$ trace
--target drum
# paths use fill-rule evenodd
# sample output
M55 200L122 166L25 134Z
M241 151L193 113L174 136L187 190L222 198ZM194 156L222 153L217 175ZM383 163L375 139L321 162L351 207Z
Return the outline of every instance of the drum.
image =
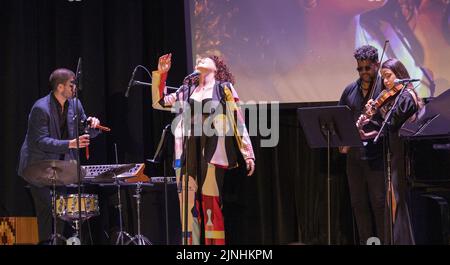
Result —
M71 221L75 220L79 218L78 194L70 194L66 195L60 195L56 202L56 213L59 218L66 221ZM81 216L82 220L85 220L95 216L99 215L98 195L92 194L81 194Z

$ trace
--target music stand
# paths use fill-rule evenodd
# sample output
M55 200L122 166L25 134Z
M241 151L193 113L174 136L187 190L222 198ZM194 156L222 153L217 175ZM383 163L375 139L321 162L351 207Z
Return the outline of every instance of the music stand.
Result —
M330 166L330 155L331 147L349 146L350 147L361 147L362 143L351 111L348 106L327 106L323 107L307 107L298 109L298 118L306 137L308 144L311 148L327 148L327 216L328 226L327 231L328 235L328 245L331 245L331 204L330 187L331 183Z
M418 118L413 122L406 122L401 128L399 133L401 137L407 138L408 140L432 138L434 139L439 138L446 138L450 136L450 108L448 107L450 104L450 88L443 93L428 103L423 108L418 114Z
M165 214L166 236L166 245L169 245L169 224L168 217L169 219L168 212L169 214L168 207L168 184L167 177L168 179L166 161L165 156L167 147L167 143L170 135L170 124L164 128L156 151L154 155L153 159L147 159L147 161L155 165L158 164L163 163L164 190L165 206ZM153 175L155 174L150 174Z

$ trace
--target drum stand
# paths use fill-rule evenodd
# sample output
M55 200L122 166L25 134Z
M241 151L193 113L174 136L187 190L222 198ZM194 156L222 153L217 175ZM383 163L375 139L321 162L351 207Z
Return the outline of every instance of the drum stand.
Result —
M117 239L116 241L116 245L124 245L124 238L127 237L128 237L131 242L133 240L130 235L130 234L125 231L123 231L123 227L122 210L121 198L120 191L120 184L117 177L116 178L117 192L118 204L116 207L118 208L119 216L119 224L120 230L118 233Z
M65 238L61 235L57 233L56 225L57 221L56 212L56 176L57 178L56 170L57 169L53 168L52 187L51 193L52 207L52 215L53 223L52 230L52 234L49 240L48 240L51 245L57 245L57 240L60 239L66 242L66 238Z
M76 219L73 221L73 225L71 225L72 227L75 231L74 235L71 238L67 239L67 245L81 245L81 242L79 238L80 224L81 226L82 221Z
M69 221L67 220L70 224L72 229L75 231L72 237L68 238L66 242L67 245L81 245L80 232L80 227L83 221L83 217L81 220L78 213L77 216L75 219ZM80 197L77 197L76 200L76 201L77 206L80 202ZM84 206L86 210L86 205L84 205ZM79 209L80 209L80 207L76 207Z
M152 243L145 236L141 234L141 230L140 213L141 193L142 189L142 184L143 183L140 182L136 183L136 195L133 196L136 198L137 208L137 224L138 234L136 235L127 242L126 245L128 245L133 242L136 245L152 245Z
M75 207L83 210L79 213L72 215L76 218L68 218L65 221L69 222L71 226L74 231L73 236L67 239L66 244L69 245L81 245L81 227L84 221L88 222L89 233L91 233L89 225L89 218L90 218L99 214L98 206L96 206L98 199L97 197L94 197L94 201L92 202L89 201L90 197L88 196L84 197L82 193L81 199L82 207ZM80 200L78 196L74 200L74 207L77 206ZM90 207L91 203L94 203L93 207L94 209L93 213L90 214ZM91 243L93 242L91 234L90 234L91 238ZM83 211L85 213L83 216ZM81 218L80 220L80 216L82 216Z
M75 202L79 212L76 214L76 218L70 221L72 229L75 231L72 237L68 238L66 242L67 245L81 245L81 238L80 233L81 235L81 226L84 220L83 221L82 212L82 207L81 203L85 203L82 199L82 196L77 196ZM82 185L78 186L77 184L79 191L81 191L81 189ZM86 209L86 205L84 204L84 209ZM78 194L83 194L79 192Z

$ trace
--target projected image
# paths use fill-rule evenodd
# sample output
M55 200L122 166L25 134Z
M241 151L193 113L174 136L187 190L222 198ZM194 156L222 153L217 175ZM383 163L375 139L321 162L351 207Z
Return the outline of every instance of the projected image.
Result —
M368 43L380 49L382 44L380 41L387 38L391 43L387 51L388 57L400 59L407 68L412 77L421 79L423 81L415 88L421 97L437 96L450 87L450 23L450 1L436 0L398 0L394 1L387 1L384 6L360 16L361 31L358 32L356 45Z
M296 102L337 101L345 86L357 78L356 64L352 54L355 48L365 44L372 44L378 48L380 56L385 39L390 41L384 60L395 57L403 61L414 78L421 78L422 82L416 86L421 97L436 96L450 87L449 81L450 75L449 1L441 0L428 1L424 0L287 0L280 1L236 0L221 1L212 0L191 0L192 53L194 57L209 54L222 55L236 74L236 85L239 89L241 100Z

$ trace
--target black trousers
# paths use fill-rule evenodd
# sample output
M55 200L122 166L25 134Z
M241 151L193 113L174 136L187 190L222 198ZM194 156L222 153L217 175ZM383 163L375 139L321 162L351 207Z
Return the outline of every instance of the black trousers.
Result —
M368 238L377 237L383 242L384 241L385 221L385 206L386 198L384 174L382 168L382 161L374 161L362 160L358 148L351 148L347 156L347 174L350 194L352 207L355 217L359 236L360 244L366 244Z
M37 217L39 237L40 244L46 244L50 238L52 234L53 223L52 206L52 202L51 193L52 189L48 187L40 187L30 186L30 190L34 203L35 213ZM56 233L63 235L64 231L65 225L63 221L57 218L56 225ZM57 242L60 244L64 244L66 242ZM56 192L58 193L59 188Z

